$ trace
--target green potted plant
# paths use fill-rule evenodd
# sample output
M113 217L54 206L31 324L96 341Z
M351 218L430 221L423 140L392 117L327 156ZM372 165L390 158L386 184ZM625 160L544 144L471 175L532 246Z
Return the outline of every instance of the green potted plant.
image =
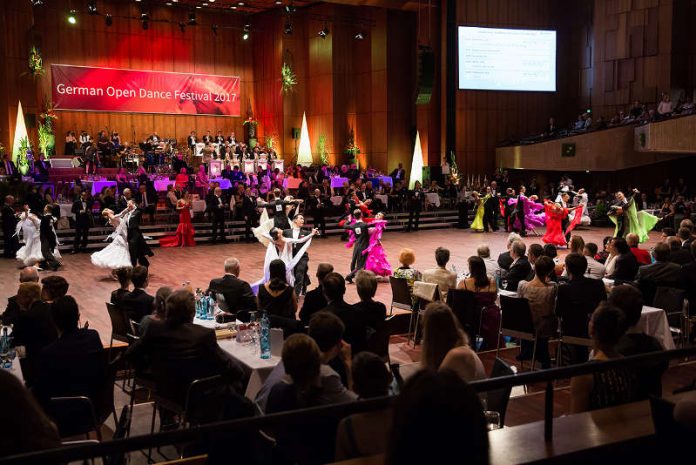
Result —
M295 74L290 65L284 62L281 68L281 94L287 94L293 92L297 83L297 79Z
M326 135L323 134L319 136L317 144L317 150L320 160L320 164L324 165L328 165L329 163L328 157L328 153L326 149Z

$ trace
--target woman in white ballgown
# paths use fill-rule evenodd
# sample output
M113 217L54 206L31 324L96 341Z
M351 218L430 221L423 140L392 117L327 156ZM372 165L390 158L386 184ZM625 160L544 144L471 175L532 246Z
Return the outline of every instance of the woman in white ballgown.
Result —
M132 265L128 247L127 234L127 221L121 218L110 209L106 209L101 213L115 229L113 233L107 238L113 240L105 248L91 255L91 260L94 265L101 268L110 269L116 269L124 267L129 267Z
M15 234L17 236L21 231L23 245L16 253L16 258L26 266L32 266L39 262L43 261L43 255L41 251L40 230L40 219L25 206L25 211L20 215Z
M276 259L282 260L286 266L286 278L287 282L291 287L294 286L294 275L293 270L295 266L305 254L311 243L313 236L318 234L318 230L314 229L312 234L299 239L287 238L282 235L283 231L274 227L274 220L268 216L266 208L261 214L259 227L251 229L255 236L267 249L264 261L264 277L251 285L256 294L258 287L269 280L269 267L271 262ZM303 243L304 244L293 258L292 253L292 245Z

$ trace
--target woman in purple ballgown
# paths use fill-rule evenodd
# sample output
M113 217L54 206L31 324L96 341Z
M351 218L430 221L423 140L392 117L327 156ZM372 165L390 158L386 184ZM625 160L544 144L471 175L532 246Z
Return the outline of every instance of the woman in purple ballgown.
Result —
M537 203L538 197L534 195L528 198L523 195L524 191L522 186L521 190L521 194L519 197L522 201L523 205L522 205L525 221L525 230L535 230L536 227L540 227L546 225L546 216L543 204ZM512 226L514 230L519 231L521 228L519 217L515 216ZM508 205L516 205L518 200L517 198L512 198L508 200Z

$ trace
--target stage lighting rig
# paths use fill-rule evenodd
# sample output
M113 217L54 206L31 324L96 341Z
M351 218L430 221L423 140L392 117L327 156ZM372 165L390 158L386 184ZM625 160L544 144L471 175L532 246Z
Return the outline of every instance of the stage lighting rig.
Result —
M74 10L70 10L67 17L67 22L72 25L78 24L77 23L77 17L76 10L72 9Z
M87 10L89 15L97 15L99 14L96 1L89 1L87 5Z
M293 31L293 27L291 23L288 21L287 21L284 26L284 31L283 31L285 35L292 35Z
M250 36L250 26L248 23L244 25L242 37L243 40L248 40Z
M330 32L328 27L326 23L324 23L324 28L318 32L318 36L319 36L324 39L328 36Z
M190 12L188 16L188 25L193 26L197 24L197 21L195 12Z
M105 16L105 24L107 27L111 27L113 23L113 16L109 13L108 12Z

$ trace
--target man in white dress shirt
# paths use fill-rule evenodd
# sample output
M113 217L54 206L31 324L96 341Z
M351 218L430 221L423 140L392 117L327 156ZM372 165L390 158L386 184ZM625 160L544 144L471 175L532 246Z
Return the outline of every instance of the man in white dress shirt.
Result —
M597 261L594 257L596 256L598 250L598 246L593 243L587 243L583 251L583 254L587 260L587 264L588 264L585 276L590 278L601 279L605 276L605 266Z

